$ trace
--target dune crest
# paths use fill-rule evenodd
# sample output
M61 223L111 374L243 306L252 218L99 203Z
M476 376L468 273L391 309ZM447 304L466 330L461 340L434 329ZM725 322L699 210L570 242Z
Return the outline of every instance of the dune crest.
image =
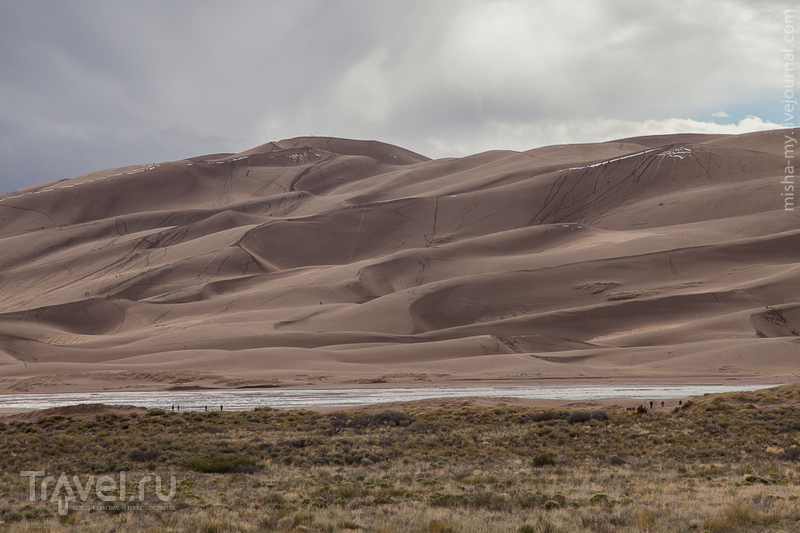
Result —
M272 142L238 154L214 154L179 161L111 169L0 196L0 388L27 382L34 388L153 386L175 383L166 377L190 371L186 383L214 382L349 383L353 382L605 378L793 380L798 376L800 353L800 218L783 205L784 130L740 135L665 135L594 144L545 147L524 152L494 151L457 159L435 160L380 142L308 137ZM138 374L150 376L140 382L118 378Z

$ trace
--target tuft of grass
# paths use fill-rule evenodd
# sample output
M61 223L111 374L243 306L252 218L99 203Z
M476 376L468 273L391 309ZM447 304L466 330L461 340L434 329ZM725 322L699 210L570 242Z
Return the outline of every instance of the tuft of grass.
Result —
M427 523L427 526L424 531L428 533L456 533L459 531L457 528L455 523L442 520L434 519Z
M231 531L230 524L218 519L208 519L201 522L198 527L198 533L226 533Z
M724 517L738 527L743 528L752 526L761 521L762 517L761 513L752 506L742 502L737 502L723 510Z

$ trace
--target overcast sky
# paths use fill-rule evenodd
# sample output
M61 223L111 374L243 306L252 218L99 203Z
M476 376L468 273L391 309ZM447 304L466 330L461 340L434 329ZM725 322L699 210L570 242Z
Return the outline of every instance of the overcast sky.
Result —
M111 167L171 160L211 153L240 151L274 140L309 135L381 140L433 157L460 156L496 148L523 150L551 144L601 141L636 135L692 131L733 133L782 127L784 12L793 2L719 1L393 0L225 0L91 0L9 0L0 2L0 193Z

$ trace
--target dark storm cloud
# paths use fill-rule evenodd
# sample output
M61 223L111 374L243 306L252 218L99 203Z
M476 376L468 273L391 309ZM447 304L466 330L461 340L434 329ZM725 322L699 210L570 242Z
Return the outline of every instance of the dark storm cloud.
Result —
M548 143L599 140L619 136L687 129L714 130L711 115L730 105L772 98L782 69L776 53L782 37L782 8L778 3L722 2L663 4L628 1L607 2L447 1L185 1L49 1L0 3L0 192L110 167L174 159L213 152L242 150L272 140L308 134L380 139L432 156L460 155L490 148L525 149ZM771 126L756 119L728 126L730 132Z

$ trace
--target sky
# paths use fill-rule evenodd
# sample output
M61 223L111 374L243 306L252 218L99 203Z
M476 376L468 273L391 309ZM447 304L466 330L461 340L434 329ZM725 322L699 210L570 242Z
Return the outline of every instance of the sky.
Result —
M380 140L435 158L458 157L493 149L525 150L553 144L598 142L640 135L687 132L738 133L783 127L784 13L794 3L751 0L600 1L596 0L219 0L0 0L0 193L109 168L179 159L212 153L241 151L275 140L311 135Z

